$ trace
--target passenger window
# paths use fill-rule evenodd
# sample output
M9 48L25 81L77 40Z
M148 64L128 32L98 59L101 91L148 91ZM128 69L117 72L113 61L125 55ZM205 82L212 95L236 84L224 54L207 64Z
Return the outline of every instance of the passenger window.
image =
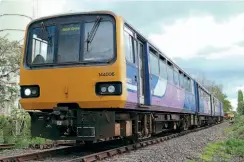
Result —
M179 74L175 69L174 71L174 81L175 85L177 85L178 87L179 83L179 75L177 74Z
M168 66L167 70L168 74L168 80L170 83L174 83L174 75L173 77L174 73L173 75L173 69L172 65L168 65L171 63L168 62L167 68Z
M191 83L190 85L191 81L190 83L190 78L188 78L187 83L188 88L189 92L193 92L191 90Z
M125 38L124 36L125 41L124 39L125 43L124 41L125 45L125 52L126 58L129 62L133 63L137 62L135 60L137 59L135 59L134 44L133 37L128 33L125 31L124 34Z
M184 86L186 91L189 91L188 87L188 83L187 78L184 74Z
M192 85L192 81L193 80L189 79L189 89L192 94L193 90L192 87L193 89Z
M179 71L180 87L183 88L184 88L184 80L183 73Z
M161 57L159 61L160 67L160 76L165 79L167 79L167 73L166 68L166 64L165 60L162 60Z
M159 68L158 57L150 51L150 70L152 74L159 76Z

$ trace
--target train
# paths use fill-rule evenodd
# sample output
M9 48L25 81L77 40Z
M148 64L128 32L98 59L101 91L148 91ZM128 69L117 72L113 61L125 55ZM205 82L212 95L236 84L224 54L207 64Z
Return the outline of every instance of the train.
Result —
M33 137L40 137L53 140L71 140L82 141L86 143L116 139L125 139L136 140L148 138L170 130L180 131L217 123L223 121L223 103L181 68L131 25L121 16L110 11L92 11L88 12L81 12L60 14L38 18L29 23L26 28L22 58L20 69L20 103L23 109L31 115L31 133Z
M228 112L224 113L224 118L227 120L233 120L235 116L236 115L232 112Z

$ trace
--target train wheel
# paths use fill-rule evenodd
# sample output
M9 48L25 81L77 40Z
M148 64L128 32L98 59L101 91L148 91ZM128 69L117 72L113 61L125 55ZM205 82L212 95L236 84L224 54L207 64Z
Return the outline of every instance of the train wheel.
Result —
M127 137L123 138L123 143L124 145L133 144L137 142L139 140L135 138L137 137L132 137L134 136L130 137Z
M187 119L182 119L180 122L180 130L183 131L188 130L188 123Z
M186 130L188 130L188 121L187 120L183 120L183 128L184 132Z

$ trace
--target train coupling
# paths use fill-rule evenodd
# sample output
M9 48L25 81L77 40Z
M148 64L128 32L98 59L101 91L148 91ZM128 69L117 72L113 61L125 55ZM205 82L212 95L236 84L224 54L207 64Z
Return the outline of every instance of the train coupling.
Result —
M49 114L51 121L51 122L53 125L62 126L73 126L74 122L74 120L76 117L74 115L74 111L71 110L67 107L55 107L54 109L53 107L53 112Z

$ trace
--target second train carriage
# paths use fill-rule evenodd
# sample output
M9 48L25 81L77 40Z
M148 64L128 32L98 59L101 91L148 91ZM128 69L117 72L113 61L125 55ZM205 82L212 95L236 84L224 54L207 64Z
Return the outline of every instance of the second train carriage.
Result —
M65 14L41 18L31 22L27 27L20 74L21 98L20 102L23 108L31 114L31 127L32 135L52 139L59 139L91 141L115 137L144 138L168 129L186 129L192 126L197 126L210 123L211 116L221 116L221 106L217 106L213 112L210 93L205 89L159 50L142 35L127 23L119 16L107 11L97 11L93 12Z

